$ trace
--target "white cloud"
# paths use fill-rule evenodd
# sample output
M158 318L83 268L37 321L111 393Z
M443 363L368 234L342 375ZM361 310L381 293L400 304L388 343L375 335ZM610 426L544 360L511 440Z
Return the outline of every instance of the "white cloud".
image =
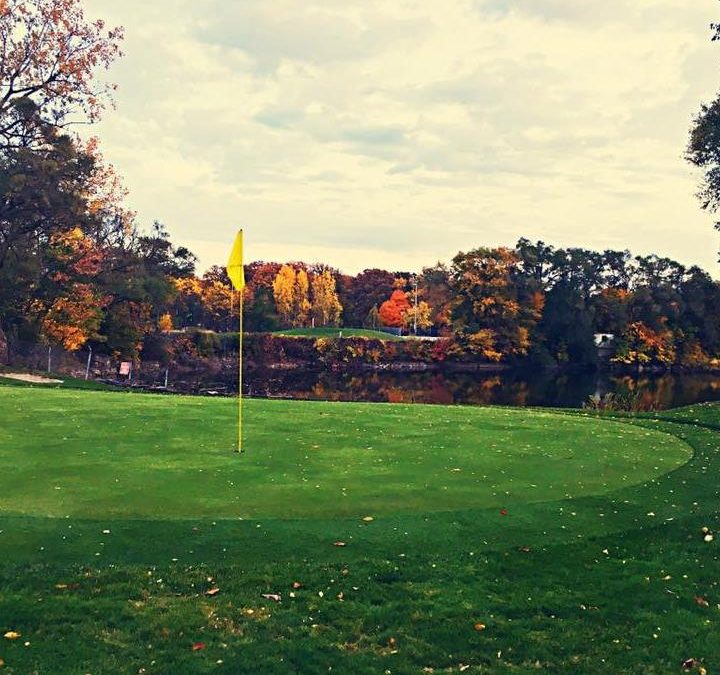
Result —
M213 0L112 3L108 0L87 0L89 13L127 26L126 59L112 72L120 85L117 111L109 113L97 131L106 152L130 186L132 204L144 221L164 220L177 240L196 248L204 267L221 261L236 225L248 227L248 253L255 258L321 258L350 272L380 264L397 269L418 267L478 245L511 244L521 235L557 244L654 252L717 271L715 234L694 198L695 180L682 158L691 117L720 84L717 48L708 41L715 3L688 3L684 0L612 0L590 3L562 0L449 0L441 5L395 0L362 2L257 0L230 3Z

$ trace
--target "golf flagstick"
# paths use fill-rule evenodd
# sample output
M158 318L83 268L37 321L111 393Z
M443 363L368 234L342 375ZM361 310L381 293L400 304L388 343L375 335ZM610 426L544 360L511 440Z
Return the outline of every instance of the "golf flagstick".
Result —
M239 321L238 382L239 387L238 394L238 440L236 452L241 453L245 451L242 445L242 398L243 394L242 387L243 349L243 293L245 285L243 259L243 231L239 230L236 237L227 267L227 273L233 285L234 289L239 292Z
M238 392L238 452L244 452L242 445L243 400L243 298L244 292L240 290L239 313L239 346L238 369L239 374L238 383L239 385Z

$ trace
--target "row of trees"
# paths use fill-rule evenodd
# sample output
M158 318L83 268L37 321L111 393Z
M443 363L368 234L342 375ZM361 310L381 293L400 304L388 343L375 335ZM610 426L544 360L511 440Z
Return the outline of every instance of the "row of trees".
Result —
M597 358L596 334L612 334L613 356L618 362L705 365L720 353L720 287L705 271L656 256L634 257L625 251L596 252L580 248L558 249L543 243L521 239L514 248L481 248L458 254L449 265L438 264L415 275L371 269L352 277L321 264L256 262L246 266L245 317L247 330L264 331L310 324L376 328L382 326L432 329L455 340L456 348L490 362L530 362L538 365L569 364L591 365ZM188 276L175 280L178 293L167 307L174 327L197 326L222 331L237 326L237 304L223 270L214 267L202 278Z
M580 249L556 249L543 243L520 240L514 249L480 249L456 256L450 271L450 286L458 291L458 299L452 309L453 325L462 344L468 349L490 360L527 359L539 364L558 362L565 363L590 364L597 358L595 333L613 334L614 360L628 364L655 363L665 365L680 362L690 365L703 365L720 353L720 286L704 271L696 267L687 268L671 260L655 256L633 257L628 252L608 251L601 253Z

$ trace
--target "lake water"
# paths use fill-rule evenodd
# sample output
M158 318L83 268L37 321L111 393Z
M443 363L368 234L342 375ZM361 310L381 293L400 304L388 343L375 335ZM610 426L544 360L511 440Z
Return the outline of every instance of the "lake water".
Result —
M356 374L317 372L303 372L265 373L255 372L246 374L244 390L249 396L262 397L325 400L412 403L569 407L581 407L591 395L608 393L633 394L641 409L666 409L708 401L720 401L720 376L704 374L651 374L634 377L597 373L498 373L494 374L440 373L404 373L376 372Z

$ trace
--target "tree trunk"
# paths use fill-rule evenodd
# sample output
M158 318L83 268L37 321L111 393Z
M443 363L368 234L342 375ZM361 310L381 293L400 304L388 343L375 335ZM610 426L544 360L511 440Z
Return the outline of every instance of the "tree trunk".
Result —
M8 344L7 339L1 327L0 329L0 365L5 365L8 363L9 355Z

